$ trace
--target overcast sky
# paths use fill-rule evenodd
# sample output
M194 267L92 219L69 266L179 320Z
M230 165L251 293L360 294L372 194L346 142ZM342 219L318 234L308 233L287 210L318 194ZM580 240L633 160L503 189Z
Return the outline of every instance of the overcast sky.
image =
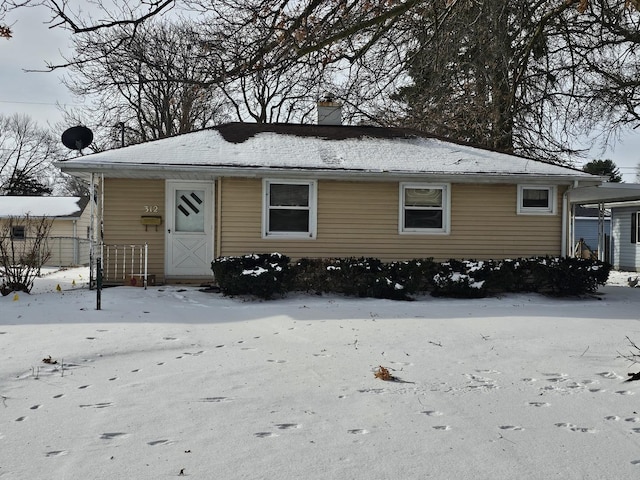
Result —
M59 28L51 29L43 23L49 19L43 8L26 8L7 20L13 31L13 39L0 39L0 114L26 113L43 125L54 124L63 120L58 105L73 106L74 100L60 81L63 72L25 72L25 70L45 70L46 61L53 63L62 61L61 52L68 53L67 47L69 43L70 33ZM640 128L624 135L620 141L603 153L598 149L594 149L589 157L578 166L593 158L611 158L622 171L625 182L635 182L635 170L640 161Z

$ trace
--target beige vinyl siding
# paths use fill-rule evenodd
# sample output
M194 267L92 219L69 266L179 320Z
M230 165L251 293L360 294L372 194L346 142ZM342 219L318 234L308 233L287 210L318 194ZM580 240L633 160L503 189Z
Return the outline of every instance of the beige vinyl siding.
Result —
M165 235L166 226L165 203L165 180L135 179L117 179L105 178L104 183L104 244L109 245L141 245L148 244L148 274L156 276L156 281L164 281ZM163 224L157 227L141 225L141 215L162 215ZM153 213L146 213L145 206L158 207L158 211ZM110 267L113 272L114 265L104 265Z
M54 267L65 267L89 264L89 253L90 247L86 229L90 222L89 206L87 206L81 217L73 219L47 217L51 224L46 244L47 258L42 265ZM32 229L27 228L25 232L28 240L16 240L19 252L26 252L32 250L33 240L29 238L36 234L33 226ZM8 228L9 220L0 218L0 229ZM35 217L29 221L38 223L42 217Z
M260 179L222 179L221 186L222 215L220 225L220 255L231 255L275 251L294 257L328 257L371 256L386 261L402 259L434 257L437 261L452 258L475 258L479 259L561 254L561 198L563 191L558 191L558 215L517 215L517 185L479 184L451 184L451 234L398 234L399 203L399 182L376 182L318 181L318 211L317 238L307 240L261 239L262 184Z

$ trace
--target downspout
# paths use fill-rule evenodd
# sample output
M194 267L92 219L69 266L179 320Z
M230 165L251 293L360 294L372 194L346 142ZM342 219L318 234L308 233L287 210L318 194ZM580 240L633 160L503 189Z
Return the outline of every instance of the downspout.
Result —
M221 257L221 243L222 235L221 231L222 207L222 177L218 177L217 180L216 193L215 216L215 258Z
M95 277L94 273L95 259L95 248L94 243L95 227L94 229L96 212L95 211L95 174L91 172L90 183L90 197L89 202L90 214L89 237L89 260L90 276L89 283L90 289L93 289L93 281Z
M573 246L573 229L571 228L572 218L569 218L571 215L568 198L570 191L578 186L578 181L574 181L573 186L569 186L562 196L562 223L561 230L562 234L561 249L561 256L563 257L567 256L569 241Z

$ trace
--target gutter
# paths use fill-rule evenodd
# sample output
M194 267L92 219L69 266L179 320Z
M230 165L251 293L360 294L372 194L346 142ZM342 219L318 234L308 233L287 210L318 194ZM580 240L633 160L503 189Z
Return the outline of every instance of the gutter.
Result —
M555 184L569 184L576 181L576 177L572 175L556 175L509 173L447 172L367 170L309 169L290 167L237 167L233 166L225 167L205 165L192 165L126 164L69 164L65 162L55 162L56 166L66 173L78 174L87 178L94 173L100 173L112 178L149 178L157 179L190 178L199 180L208 179L212 180L219 177L262 178L269 176L279 178L292 178L341 179L371 181L387 181L391 179L398 181L415 181L419 179L457 183L504 183ZM593 185L601 183L595 180Z

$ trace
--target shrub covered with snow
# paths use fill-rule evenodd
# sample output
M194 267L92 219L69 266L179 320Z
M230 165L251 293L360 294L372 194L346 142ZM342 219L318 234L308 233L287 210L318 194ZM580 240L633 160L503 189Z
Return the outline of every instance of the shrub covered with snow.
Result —
M533 270L533 276L538 292L558 296L569 296L595 292L600 285L604 285L608 278L611 268L610 264L596 260L566 257L540 257L535 259L537 264Z
M325 267L327 282L324 290L351 296L381 298L402 299L406 298L405 286L395 278L390 278L387 266L375 258L340 258L330 259Z
M336 293L350 296L409 300L413 294L430 293L435 296L465 298L479 298L492 294L507 292L536 292L559 296L578 295L595 292L599 286L606 283L611 265L596 260L552 257L479 261L454 259L440 263L427 259L383 263L379 259L362 257L357 258L302 259L288 267L288 257L278 254L263 254L238 257L225 257L214 260L212 267L218 284L225 295L250 294L265 298L291 291L301 291L319 293Z
M268 299L277 294L284 294L286 290L286 280L289 268L289 257L276 253L269 254L254 254L236 257L220 257L214 260L211 266L217 283L224 295L237 295L248 294L257 296L261 298Z
M441 296L465 298L480 298L486 296L485 280L477 279L478 273L482 271L485 267L485 262L466 261L452 260L441 263L439 270L433 277L433 284L432 295L437 296Z

